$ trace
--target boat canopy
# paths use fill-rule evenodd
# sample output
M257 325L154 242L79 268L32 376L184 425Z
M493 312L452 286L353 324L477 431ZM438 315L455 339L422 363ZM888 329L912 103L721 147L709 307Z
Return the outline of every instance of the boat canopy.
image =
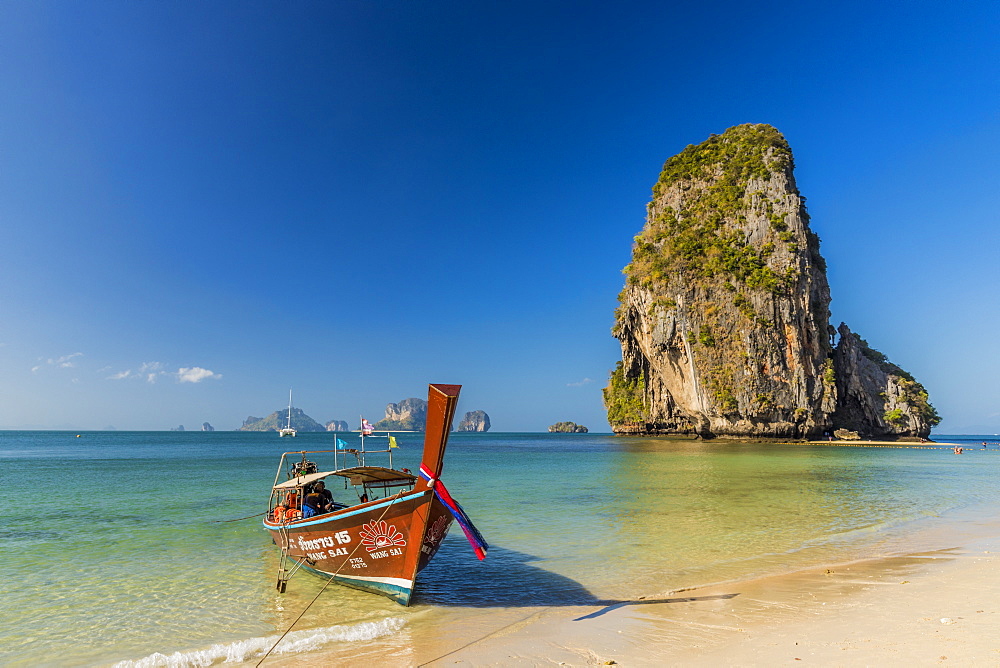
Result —
M324 472L319 472L297 477L278 484L274 485L274 489L289 489L305 485L321 479L327 476L337 473L337 471L328 471Z
M383 467L371 466L362 466L345 469L312 473L304 476L300 476L275 485L274 489L279 490L290 489L306 485L331 475L349 478L352 485L361 485L373 483L383 483L383 486L394 486L411 485L418 479L415 475Z
M375 483L383 483L387 486L397 486L413 484L417 479L415 475L388 468L375 466L360 466L332 472L332 474L350 479L351 484L356 485Z

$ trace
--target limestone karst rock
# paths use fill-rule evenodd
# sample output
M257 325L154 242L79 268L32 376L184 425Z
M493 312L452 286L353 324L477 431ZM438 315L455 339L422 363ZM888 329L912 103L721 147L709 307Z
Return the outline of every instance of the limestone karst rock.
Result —
M866 434L869 438L925 437L938 421L937 413L929 403L926 389L909 374L886 359L885 355L869 347L866 342L842 323L838 329L840 336L833 358L837 376L838 406L832 417L834 423L837 427Z
M215 428L207 421L203 423L201 430L211 432L215 431Z
M286 426L288 419L289 411L286 407L271 414L264 418L248 417L238 431L277 431ZM293 407L291 411L291 426L298 432L312 432L325 431L324 427L318 423L301 409Z
M937 419L920 385L902 387L897 381L857 382L854 374L865 367L849 345L835 355L829 318L830 294L818 237L809 229L809 217L794 180L792 153L783 136L773 126L739 125L667 160L655 186L644 229L636 238L613 331L622 348L622 358L603 393L609 422L616 433L679 434L704 437L819 438L842 426L870 435L925 436ZM891 387L899 399L881 403L864 399L876 387ZM894 426L886 432L886 419Z
M564 421L562 422L558 422L552 425L548 428L548 432L555 433L588 433L588 428L570 421Z
M372 425L376 430L389 431L395 430L406 431L423 431L426 423L427 401L419 398L407 398L398 403L391 403L387 405L384 419Z
M325 426L326 430L333 432L350 431L347 421L339 420L332 420L327 422Z
M456 430L460 432L487 432L491 426L490 419L487 412L480 410L466 412L464 417L460 422Z

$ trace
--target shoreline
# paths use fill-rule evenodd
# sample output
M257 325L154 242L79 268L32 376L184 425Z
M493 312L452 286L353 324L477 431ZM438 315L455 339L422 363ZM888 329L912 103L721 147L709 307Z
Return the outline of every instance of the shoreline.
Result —
M894 664L908 660L923 665L953 660L961 665L995 665L1000 662L1000 637L994 631L1000 620L1000 583L992 575L1000 564L1000 538L989 538L961 547L822 566L784 575L685 589L631 601L611 602L605 606L522 609L514 620L503 620L485 634L448 649L436 642L414 648L411 665L430 666L554 665L691 666L768 666L802 660L827 665Z
M949 442L932 441L928 440L923 442L915 441L886 441L864 440L834 440L832 441L805 441L804 444L813 445L838 446L863 446L886 447L909 448L925 448L932 449L942 447L971 447L969 443L964 444Z

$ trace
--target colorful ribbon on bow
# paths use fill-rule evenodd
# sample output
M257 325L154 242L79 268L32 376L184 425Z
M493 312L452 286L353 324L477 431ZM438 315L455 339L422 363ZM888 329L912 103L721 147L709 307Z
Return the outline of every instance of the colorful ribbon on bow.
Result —
M462 507L455 501L441 481L434 478L425 464L421 464L419 471L420 477L426 480L438 499L447 507L461 527L479 560L484 560L489 546Z

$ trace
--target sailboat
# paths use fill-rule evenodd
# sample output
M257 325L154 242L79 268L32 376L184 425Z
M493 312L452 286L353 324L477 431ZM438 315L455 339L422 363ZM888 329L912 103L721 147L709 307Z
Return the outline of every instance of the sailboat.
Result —
M296 437L296 430L291 427L291 419L292 397L292 391L290 388L289 397L289 403L288 410L286 427L279 429L279 437Z
M429 388L427 419L422 460L418 474L392 467L392 439L385 449L365 449L366 434L362 431L360 447L349 448L347 442L336 438L337 450L285 452L281 457L263 524L281 552L276 589L283 594L288 579L301 568L336 583L389 597L404 606L409 604L417 575L436 553L453 520L459 523L479 560L485 558L488 545L469 518L440 481L445 451L461 385L432 384ZM337 497L325 496L323 481L344 484ZM365 460L376 452L389 457L388 467L373 465ZM333 466L324 471L315 463L326 457L332 459ZM318 510L308 503L318 503L323 507Z

